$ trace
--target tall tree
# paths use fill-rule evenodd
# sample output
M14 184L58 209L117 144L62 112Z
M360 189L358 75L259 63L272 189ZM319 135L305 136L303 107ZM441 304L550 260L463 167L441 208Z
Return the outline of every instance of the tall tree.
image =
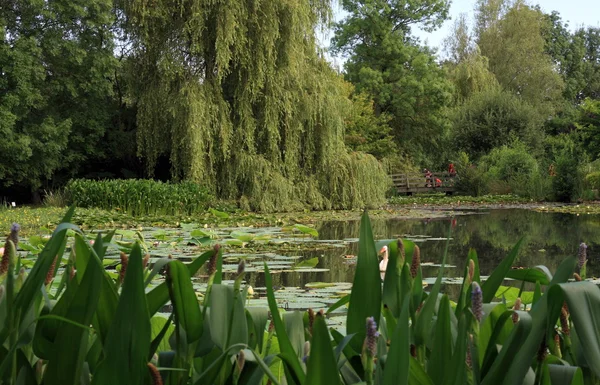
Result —
M447 16L449 1L441 0L425 0L417 1L395 0L344 0L341 5L349 14L345 19L336 25L333 46L336 52L346 54L349 58L345 65L346 78L356 86L357 91L367 93L374 101L376 114L386 113L391 117L390 126L400 148L420 161L425 160L431 161L440 152L436 150L447 126L445 108L451 97L451 87L430 49L418 45L418 41L410 34L412 25L419 24L428 29L435 29Z
M29 187L35 191L61 169L75 172L83 163L101 152L98 141L104 134L112 114L112 78L116 64L113 54L112 33L110 29L113 21L112 0L57 0L53 1L11 0L0 7L0 102L0 134L3 139L0 143L0 184L6 187L15 184Z
M482 54L489 59L490 70L494 73L502 89L513 93L550 116L556 102L560 100L564 85L560 77L555 70L551 59L545 50L545 41L542 35L542 27L545 21L544 16L539 10L533 9L519 0L510 5L502 0L480 0L476 8L477 42Z
M453 82L457 104L461 104L475 93L497 89L499 85L495 76L489 69L489 62L487 58L481 55L480 49L475 43L472 35L469 30L467 20L465 14L461 14L455 22L452 30L450 34L444 41L445 52L447 59L445 65L448 72L449 79Z
M138 150L147 159L150 173L162 156L170 161L173 178L186 178L203 182L220 197L241 199L257 210L289 209L297 202L307 203L315 207L352 207L382 199L386 188L381 167L373 157L347 154L344 144L344 119L350 103L340 78L318 54L315 41L315 28L330 17L329 0L267 1L258 3L238 0L225 3L188 0L151 3L146 0L130 0L125 8L132 26L137 82L135 87L138 109Z

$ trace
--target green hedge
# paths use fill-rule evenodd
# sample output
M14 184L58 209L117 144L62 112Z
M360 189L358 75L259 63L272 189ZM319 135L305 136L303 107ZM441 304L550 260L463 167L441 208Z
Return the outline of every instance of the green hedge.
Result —
M79 207L93 207L111 210L118 210L133 215L175 215L179 214L190 215L205 210L214 201L214 197L203 187L193 182L171 183L166 183L150 180L137 179L115 180L96 180L76 179L69 181L65 188L70 204L74 204Z

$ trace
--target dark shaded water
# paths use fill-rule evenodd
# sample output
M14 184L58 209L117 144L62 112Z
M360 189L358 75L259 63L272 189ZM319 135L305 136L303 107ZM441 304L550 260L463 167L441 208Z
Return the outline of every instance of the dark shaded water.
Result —
M600 275L600 216L593 215L577 216L572 214L544 213L521 209L497 209L484 211L474 211L466 215L456 215L456 225L452 230L448 253L447 264L457 266L446 269L445 277L461 277L469 249L474 248L478 253L482 275L489 275L521 237L525 237L516 265L526 267L546 265L552 273L566 256L576 256L579 242L588 243L588 277ZM419 241L422 262L440 263L442 258L452 218L439 219L399 220L372 220L375 239L391 239L399 237L415 238ZM352 282L355 268L344 256L357 254L358 245L355 240L339 247L325 247L299 253L305 258L319 257L318 268L330 269L324 272L289 272L274 275L274 285L290 287L301 287L310 282ZM358 237L360 221L330 221L318 225L320 239L336 241ZM248 282L255 286L264 286L264 274L251 274ZM435 277L439 267L424 266L423 271L424 277Z

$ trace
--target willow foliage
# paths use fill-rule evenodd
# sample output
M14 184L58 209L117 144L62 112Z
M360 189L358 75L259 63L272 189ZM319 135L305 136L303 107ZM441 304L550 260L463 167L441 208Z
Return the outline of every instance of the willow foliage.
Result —
M352 207L381 201L387 187L385 176L378 162L370 156L348 154L344 145L344 118L351 105L341 79L317 53L314 29L329 19L330 9L328 0L251 1L153 0L126 0L125 9L134 32L136 90L138 102L138 153L147 159L150 174L161 156L169 156L175 179L190 179L204 183L222 198L241 198L253 209L269 211L289 208L292 203L320 208Z

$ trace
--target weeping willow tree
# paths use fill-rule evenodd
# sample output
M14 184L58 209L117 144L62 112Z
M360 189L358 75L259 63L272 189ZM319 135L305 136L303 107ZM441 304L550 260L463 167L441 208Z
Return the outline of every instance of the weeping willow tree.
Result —
M150 174L161 156L169 156L173 179L190 179L206 184L219 196L226 199L238 199L251 209L265 211L281 210L308 206L316 209L357 207L382 202L388 183L380 164L372 156L348 152L344 145L344 120L351 105L343 81L318 54L315 38L315 28L328 19L330 12L329 0L126 0L124 8L133 32L135 88L138 110L138 153L147 160Z

